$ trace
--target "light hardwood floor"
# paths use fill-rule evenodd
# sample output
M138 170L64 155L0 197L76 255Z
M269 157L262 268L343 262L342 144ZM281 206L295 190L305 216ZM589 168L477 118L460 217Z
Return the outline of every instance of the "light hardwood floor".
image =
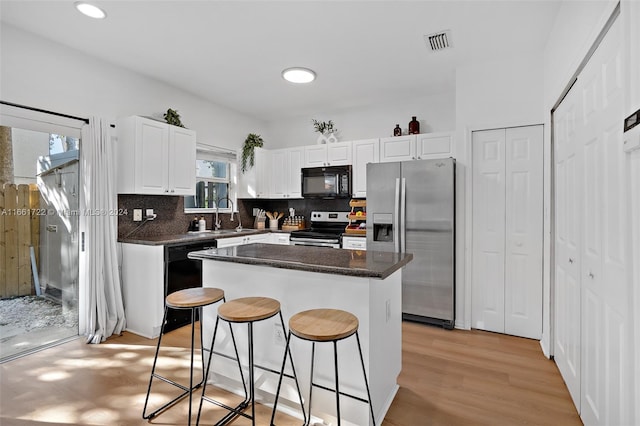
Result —
M537 341L479 331L447 330L406 321L403 325L403 369L399 379L400 388L382 426L473 425L582 425L567 390L554 363L543 356ZM155 348L155 341L125 333L99 345L88 345L81 339L58 346L0 365L0 422L1 426L66 424L71 425L185 425L187 416L186 399L148 422L140 418ZM188 352L178 348L189 344L189 333L187 327L168 333L165 342L175 348L176 356L170 358L174 363L176 377L188 374ZM260 405L257 424L267 426L271 410ZM203 417L207 426L220 415L209 403ZM280 426L299 425L300 421L279 414L275 422ZM247 419L238 419L233 425L250 425ZM197 410L197 397L194 406Z

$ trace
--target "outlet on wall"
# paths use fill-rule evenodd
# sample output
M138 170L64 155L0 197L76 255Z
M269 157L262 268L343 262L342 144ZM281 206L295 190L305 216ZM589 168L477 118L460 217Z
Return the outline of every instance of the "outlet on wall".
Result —
M133 221L136 222L142 221L142 209L133 209Z
M146 217L152 217L154 214L154 210L152 209L146 209Z

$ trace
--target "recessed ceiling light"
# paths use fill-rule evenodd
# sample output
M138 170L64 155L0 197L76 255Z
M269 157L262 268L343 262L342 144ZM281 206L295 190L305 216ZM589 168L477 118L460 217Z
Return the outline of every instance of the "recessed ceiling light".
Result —
M282 77L286 80L293 83L309 83L315 80L316 75L314 71L306 68L296 67L285 69L282 73Z
M106 12L100 8L94 5L84 2L79 1L74 3L77 10L83 14L89 17L97 19L104 19L106 16Z

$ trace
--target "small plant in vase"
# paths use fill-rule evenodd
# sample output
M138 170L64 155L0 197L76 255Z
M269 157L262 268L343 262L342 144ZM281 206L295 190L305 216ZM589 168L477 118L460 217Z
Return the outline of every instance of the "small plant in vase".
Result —
M315 131L316 132L322 135L318 137L317 144L330 143L337 142L337 139L334 133L339 130L335 127L333 122L330 120L326 122L312 119L312 121Z

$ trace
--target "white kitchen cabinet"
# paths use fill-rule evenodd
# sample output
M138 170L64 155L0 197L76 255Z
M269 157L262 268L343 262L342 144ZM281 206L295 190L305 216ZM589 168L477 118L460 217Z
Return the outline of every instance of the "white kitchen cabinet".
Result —
M367 186L366 185L366 169L368 163L378 163L380 159L380 152L379 139L368 139L364 140L352 141L352 154L353 158L352 177L352 193L354 198L365 198Z
M304 148L300 147L295 148L277 149L270 152L270 194L270 198L276 199L283 198L302 198L301 191L301 175L300 175L304 157Z
M413 160L439 158L450 157L454 157L454 138L452 132L442 132L438 133L433 133L382 138L380 140L380 162L406 161Z
M123 300L125 308L126 330L150 339L159 336L164 313L164 295L165 281L164 246L160 245L150 246L150 245L119 243L122 253L121 268Z
M342 239L342 248L345 249L362 250L366 250L366 237L362 236L363 237L343 236Z
M306 145L304 155L304 167L320 167L329 166L348 165L352 164L352 144L350 140L345 142L341 142L317 145L307 146Z
M273 232L269 234L269 239L268 243L272 244L283 245L290 245L290 234L285 232Z
M231 247L249 244L256 243L270 243L270 233L263 233L261 234L246 235L242 236L225 238L220 238L216 240L216 247L219 248Z
M268 151L262 148L255 148L254 155L254 166L242 173L239 167L238 176L237 198L268 198L270 190L270 182L269 163L270 157Z
M195 167L196 155L196 133L192 130L177 127L159 121L137 116L121 118L117 123L118 138L117 149L117 156L118 178L117 189L118 193L123 193L157 195L193 195L195 191L196 171Z

